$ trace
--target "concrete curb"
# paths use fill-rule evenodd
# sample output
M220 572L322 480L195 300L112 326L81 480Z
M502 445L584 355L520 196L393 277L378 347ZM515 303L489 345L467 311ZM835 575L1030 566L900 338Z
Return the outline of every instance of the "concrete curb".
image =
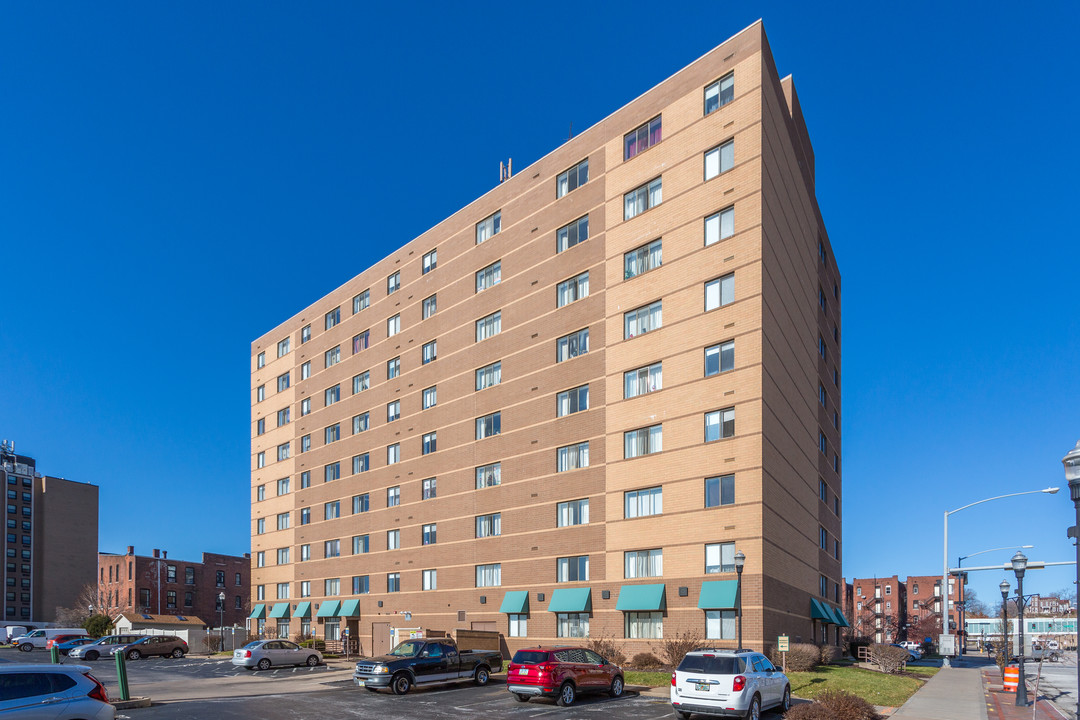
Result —
M150 697L135 697L128 700L122 700L112 701L110 704L114 706L117 710L123 710L150 707L152 703Z

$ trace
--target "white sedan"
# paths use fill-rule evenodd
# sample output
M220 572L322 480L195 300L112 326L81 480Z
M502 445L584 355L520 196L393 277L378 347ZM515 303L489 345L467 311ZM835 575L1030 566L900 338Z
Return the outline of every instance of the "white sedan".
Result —
M322 654L318 650L311 648L304 648L291 641L282 639L258 640L249 643L242 648L235 650L231 661L233 665L254 669L266 670L273 666L298 665L317 666L323 662Z

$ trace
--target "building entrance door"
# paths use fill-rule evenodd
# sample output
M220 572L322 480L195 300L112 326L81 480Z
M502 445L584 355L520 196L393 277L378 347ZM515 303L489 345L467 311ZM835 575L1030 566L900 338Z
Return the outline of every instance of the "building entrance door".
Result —
M372 656L379 656L388 653L391 649L391 642L390 623L377 622L372 624Z

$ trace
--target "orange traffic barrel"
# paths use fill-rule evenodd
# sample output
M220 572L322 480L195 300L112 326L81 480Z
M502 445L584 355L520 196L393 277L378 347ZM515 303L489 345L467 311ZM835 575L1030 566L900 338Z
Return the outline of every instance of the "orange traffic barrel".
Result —
M1015 666L1010 666L1005 668L1004 673L1004 690L1008 692L1016 692L1019 678L1019 669Z

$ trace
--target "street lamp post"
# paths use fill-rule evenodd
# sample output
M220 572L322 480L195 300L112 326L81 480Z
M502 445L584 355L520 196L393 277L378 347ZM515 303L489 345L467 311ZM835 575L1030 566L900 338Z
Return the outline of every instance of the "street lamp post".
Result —
M1003 650L1006 666L1008 663L1009 655L1008 624L1007 607L1010 585L1007 580L1003 580L998 586L1002 596L1002 636ZM1004 673L1004 666L1001 671Z
M742 610L741 587L741 577L746 557L744 553L739 551L735 554L734 559L737 575L737 587L736 594L738 633L738 650L742 651Z
M994 500L1022 495L1039 493L1056 494L1060 488L1050 487L1044 489L1005 494L973 502L951 511L944 511L944 533L943 537L944 551L943 573L942 578L942 634L949 634L949 614L948 610L949 596L948 584L949 574L948 533L948 524L949 516L973 506ZM943 653L943 666L950 666L949 656Z
M224 651L223 628L223 616L225 599L226 597L223 591L218 594L219 608L219 633L220 643L219 650Z
M1076 525L1069 529L1068 536L1075 539L1077 558L1077 591L1080 592L1080 440L1075 447L1062 459L1071 496L1076 512ZM1080 662L1077 666L1077 677L1078 687L1080 687Z
M1027 690L1025 680L1024 614L1025 598L1023 592L1023 579L1026 569L1028 559L1021 551L1017 551L1011 561L1013 570L1018 582L1018 586L1016 591L1018 603L1018 615L1019 673L1016 700L1016 706L1028 707Z
M1033 545L1023 545L1019 546L1009 546L990 549L985 550L958 557L957 569L961 568L963 560L968 558L986 553L1010 549L1030 549L1034 547ZM964 622L964 617L966 609L966 598L958 604L960 615L959 631L965 634L962 635L963 640L959 646L959 655L963 656L966 643L966 628ZM961 588L966 587L966 573L960 573Z

